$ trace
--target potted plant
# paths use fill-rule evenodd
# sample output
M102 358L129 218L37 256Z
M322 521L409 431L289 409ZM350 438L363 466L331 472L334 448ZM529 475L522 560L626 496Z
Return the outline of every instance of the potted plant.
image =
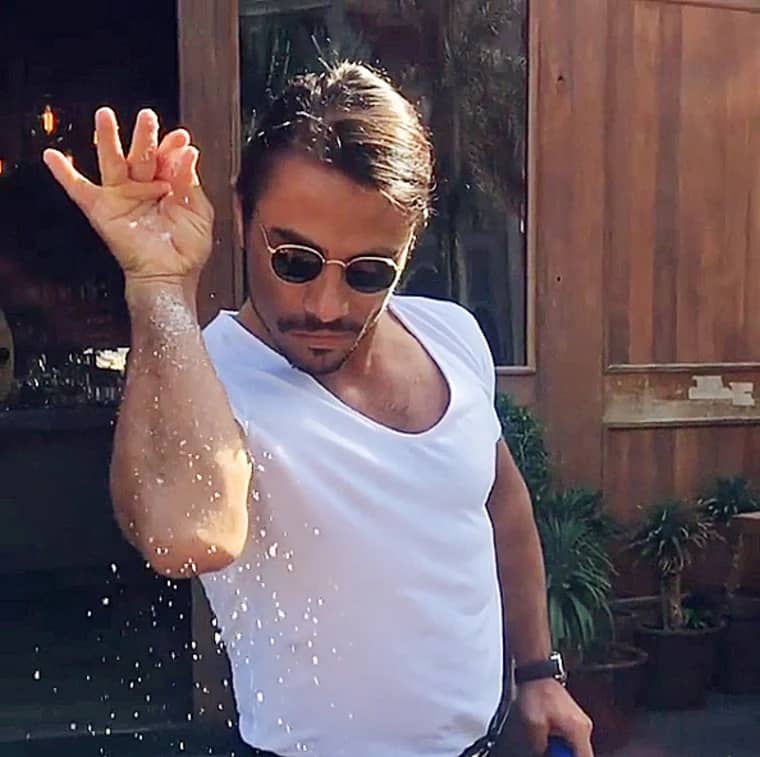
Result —
M727 598L735 592L740 578L739 569L742 543L740 530L734 526L734 517L741 514L760 511L760 499L747 480L740 475L728 478L717 478L708 490L698 499L698 503L707 518L713 521L719 534L728 548L730 565L719 572L722 577L721 584Z
M760 635L760 597L738 589L740 581L740 565L743 546L741 530L734 523L735 516L760 510L760 499L747 480L739 475L729 478L718 478L710 489L698 501L705 514L717 524L728 548L730 566L724 571L723 594L726 629L719 646L721 663L718 673L718 686L727 693L747 693L760 691L760 653L756 642Z
M529 409L515 404L508 395L498 394L496 398L496 409L502 428L503 435L517 466L524 479L530 494L534 509L539 509L551 490L552 477L549 456L546 449L541 424Z
M649 654L646 676L646 701L650 706L660 709L675 709L704 706L707 688L712 674L716 641L723 624L711 615L708 608L685 603L682 588L683 573L693 560L693 555L717 535L714 524L702 508L691 506L682 500L667 500L652 507L641 524L632 535L630 546L643 558L653 561L659 575L661 622L655 625L641 623L637 629L637 644Z
M607 547L609 537L614 531L614 524L603 512L600 492L572 488L546 498L536 513L536 520L542 544L547 581L547 595L553 643L563 654L569 671L568 686L575 699L594 721L594 748L600 752L619 748L626 743L630 735L640 679L638 674L647 657L641 650L615 640L609 601L613 568Z
M647 658L644 652L620 641L609 604L613 567L608 548L609 541L621 531L604 511L601 492L575 488L553 493L550 461L544 442L542 426L529 409L517 405L506 395L497 395L496 406L505 439L530 492L543 551L547 582L547 600L554 647L563 653L569 672L568 685L573 695L595 723L593 739L595 748L599 752L622 747L630 737L634 711L640 687L640 672Z

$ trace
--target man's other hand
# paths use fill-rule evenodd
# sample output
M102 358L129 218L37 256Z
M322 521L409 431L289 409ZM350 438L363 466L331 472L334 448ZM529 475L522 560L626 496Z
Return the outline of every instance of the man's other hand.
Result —
M537 754L544 756L550 735L562 737L570 744L576 757L593 757L593 750L591 744L592 722L560 683L551 679L544 679L527 682L519 686L516 703L526 728L530 744Z

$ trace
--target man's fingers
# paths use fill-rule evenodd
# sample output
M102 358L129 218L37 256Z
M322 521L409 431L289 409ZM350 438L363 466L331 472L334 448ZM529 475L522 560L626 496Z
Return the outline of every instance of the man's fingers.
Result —
M191 137L189 133L186 129L181 128L172 131L166 134L161 141L158 148L158 156L160 162L167 154L176 149L188 146L191 141Z
M530 720L525 717L525 723L528 740L533 751L542 757L545 753L547 748L549 732L548 723L544 720Z
M95 117L98 161L103 186L113 186L125 182L128 178L128 168L123 153L116 116L110 108L101 108L96 113Z
M154 180L156 174L157 164L158 138L159 123L157 115L151 109L144 109L139 112L136 120L130 149L127 159L127 163L129 171L129 176L133 181L142 182L149 182Z
M77 171L67 157L57 150L48 149L43 152L43 160L55 178L74 202L87 214L96 199L99 189L96 185L92 184L88 179Z
M175 183L187 180L182 177L183 159L184 154L190 145L190 135L184 130L179 130L166 136L159 148L157 178Z
M585 717L578 720L573 726L572 733L568 734L567 740L569 741L574 751L575 757L594 757L593 750L591 743L591 737L593 726L589 718Z
M158 199L170 193L172 188L168 182L159 180L150 182L129 182L119 189L119 195L125 199L145 201Z
M172 170L173 175L171 181L174 200L177 204L183 205L196 212L203 214L208 210L209 203L201 187L198 172L198 166L200 154L197 148L193 146L188 146L178 151L171 158L174 163Z

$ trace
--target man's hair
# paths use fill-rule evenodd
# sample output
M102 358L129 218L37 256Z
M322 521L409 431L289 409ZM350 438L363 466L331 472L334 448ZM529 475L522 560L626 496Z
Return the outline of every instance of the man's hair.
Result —
M337 170L361 186L379 191L396 207L409 217L416 234L429 219L433 181L433 154L430 139L417 111L387 80L367 67L358 63L342 62L318 74L307 74L293 78L262 116L243 151L241 168L236 187L241 200L244 226L247 230L275 159L287 154L302 154Z

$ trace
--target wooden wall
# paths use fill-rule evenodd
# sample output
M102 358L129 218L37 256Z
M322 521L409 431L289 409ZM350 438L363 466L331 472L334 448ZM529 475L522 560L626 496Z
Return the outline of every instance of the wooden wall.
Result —
M215 208L216 216L214 247L212 257L203 274L199 302L200 319L205 323L221 308L232 308L241 305L244 288L242 255L234 241L233 200L232 184L237 174L241 147L238 12L238 0L178 0L179 53L180 63L180 105L181 121L192 133L193 143L201 149L200 172L205 189Z
M611 508L626 520L636 517L638 506L669 495L690 496L717 474L743 473L760 481L760 412L757 389L760 378L760 144L760 2L712 2L637 0L543 0L533 3L531 34L537 49L531 64L538 90L538 108L531 132L535 143L537 286L537 401L564 482L604 487Z
M235 308L242 303L243 281L242 255L234 242L233 200L232 183L237 174L240 149L240 118L238 14L238 0L178 0L181 120L190 130L202 156L200 171L204 187L216 211L214 250L204 273L199 294L199 316L204 323L210 320L220 308ZM193 658L195 720L224 727L229 719L235 720L235 707L229 683L230 678L229 663L215 640L211 612L200 583L194 579L192 589L192 627L196 648Z

